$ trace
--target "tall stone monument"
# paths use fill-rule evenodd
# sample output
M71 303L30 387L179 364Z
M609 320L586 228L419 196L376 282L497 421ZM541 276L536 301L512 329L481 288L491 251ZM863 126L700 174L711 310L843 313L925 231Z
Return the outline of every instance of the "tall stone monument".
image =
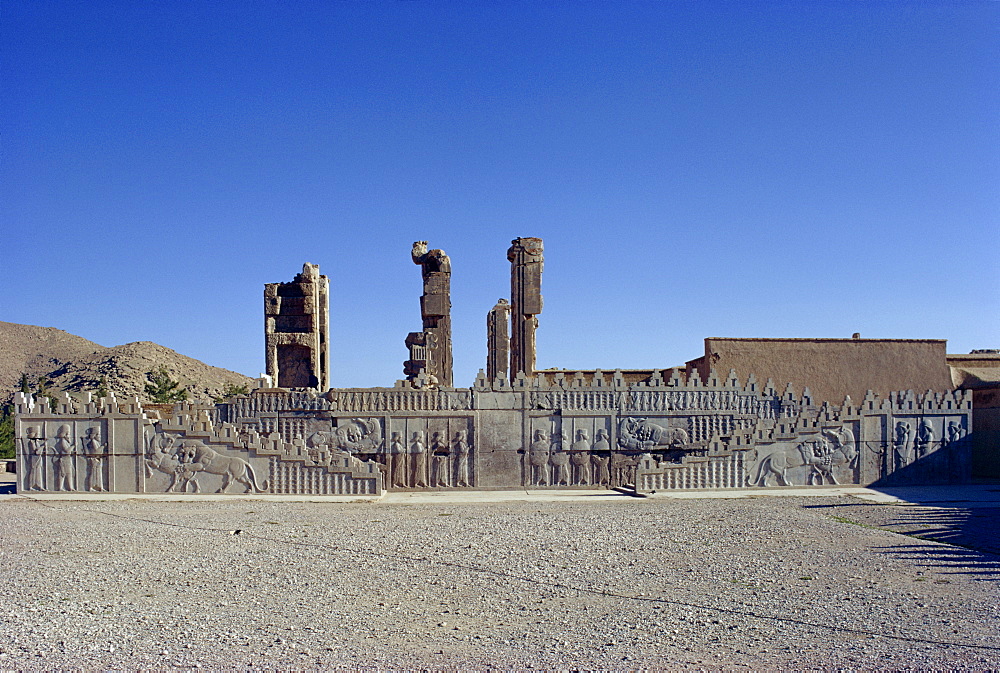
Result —
M414 263L422 267L423 293L421 299L422 331L408 334L406 342L411 358L404 363L404 374L412 381L422 374L430 381L436 380L437 384L444 387L453 387L453 365L450 311L451 307L450 294L451 264L448 255L441 249L427 250L427 241L416 241L413 246L411 256Z
M499 377L507 378L510 347L509 328L510 305L506 299L500 298L498 302L489 312L487 316L487 363L486 370L487 380L491 382Z
M510 351L510 377L515 377L521 372L528 376L534 376L536 363L536 347L535 334L538 324L537 315L542 312L541 277L543 266L543 239L532 237L521 237L513 240L507 254L508 259L511 263L511 328Z
M292 282L264 284L266 371L276 386L284 388L310 388L325 390L329 388L329 279L320 273L318 265L306 263Z

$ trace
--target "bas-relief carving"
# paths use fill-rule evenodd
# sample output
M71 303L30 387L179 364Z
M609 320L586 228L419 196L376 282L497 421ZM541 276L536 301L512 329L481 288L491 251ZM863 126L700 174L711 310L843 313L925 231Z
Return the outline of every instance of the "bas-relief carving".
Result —
M146 451L144 459L144 474L148 485L158 472L171 477L163 492L201 493L201 485L198 480L202 474L221 475L222 481L217 493L226 493L234 481L243 485L248 493L259 493L268 491L268 481L258 482L253 468L249 462L240 457L223 455L199 440L185 438L179 434L166 432L157 427L146 435Z
M55 490L75 491L75 448L69 425L60 425L53 441L53 451L55 458Z
M395 488L466 488L474 486L474 447L470 437L471 418L466 417L408 417L390 419L390 440L384 449L376 458L382 465L386 475L386 484Z
M928 413L904 416L896 415L892 420L890 436L884 450L884 469L882 475L890 484L913 484L950 482L968 477L971 457L969 444L964 441L970 416ZM904 410L919 409L912 398L903 397L900 406L906 405Z
M404 488L408 485L406 475L407 471L406 448L401 437L400 432L393 432L387 449L387 458L386 462L387 468L387 482L393 487Z
M961 425L961 421L949 420L947 426L947 439L948 445L956 444L965 436L965 432Z
M544 430L539 429L534 431L534 435L533 440L529 446L528 459L530 470L530 481L531 485L540 486L545 486L549 484L549 474L550 442Z
M222 484L217 493L225 493L234 481L246 487L246 492L259 493L269 490L267 480L259 485L252 467L246 460L236 456L227 456L220 454L199 440L187 439L182 442L179 452L180 470L184 472L187 483L193 484L195 493L200 491L197 478L201 473L222 475Z
M409 451L412 463L412 473L410 483L413 487L425 487L428 485L427 470L427 453L425 441L425 433L421 431L414 431L410 444Z
M853 431L848 427L827 429L820 434L810 436L803 441L783 442L757 447L755 461L748 474L748 485L766 487L770 478L779 486L855 483L859 456Z
M156 471L169 475L171 479L165 491L172 492L178 484L178 479L182 474L179 470L180 462L178 458L179 436L171 433L165 433L158 429L153 433L147 434L146 441L147 449L144 460L144 474L146 480L152 479ZM186 484L182 480L181 484L186 491Z
M359 460L370 460L383 451L382 424L380 419L362 418L352 418L337 420L337 426L333 427L330 421L316 422L309 424L310 428L305 440L305 450L313 464L324 466L331 465L337 460L347 459L346 465L355 465L350 458L357 456ZM324 425L329 429L316 429Z
M591 477L590 463L591 461L591 444L588 432L584 427L576 430L576 438L571 447L570 460L572 467L572 485L590 485Z
M551 474L552 480L552 486L569 485L569 473L568 469L569 461L569 453L563 448L569 446L568 437L564 431L557 434L553 433L551 437L549 461L552 468Z
M914 457L913 448L913 429L910 423L903 421L897 421L894 429L893 444L894 466L897 471L913 462Z
M690 443L689 435L685 429L677 427L670 427L663 425L667 421L654 422L644 418L625 417L619 422L618 443L621 448L631 451L646 451L659 448L681 450Z
M612 473L612 466L621 465L619 476L624 475L627 470L625 463L631 462L633 457L616 458L610 442L607 417L547 417L534 419L530 434L530 441L523 451L523 485L538 487L562 487L596 485L610 486L619 484ZM631 483L632 479L623 477L621 481ZM591 440L592 433L596 439Z
M472 487L472 475L469 462L471 448L468 442L468 433L464 430L460 430L455 433L455 437L453 441L453 447L456 458L456 485L460 487Z
M206 439L203 443L223 457L230 455L235 445L269 448L270 482L281 492L338 493L343 487L335 469L365 471L352 455L382 462L385 479L371 481L395 488L464 488L476 486L476 470L484 469L490 484L501 487L517 484L536 487L620 486L646 484L645 488L702 488L860 483L862 471L866 484L890 475L897 484L961 478L967 471L969 403L942 398L935 402L900 395L894 404L866 400L863 411L799 407L776 420L735 418L728 412L680 411L648 415L628 414L625 409L589 415L555 409L537 417L535 391L493 391L490 398L507 396L524 404L478 405L462 417L414 410L399 416L340 416L323 409L306 410L274 404L271 411L239 419L240 425L229 429L229 445ZM23 418L18 443L23 475L21 485L27 490L108 489L110 453L104 425L96 426L92 417L75 419L71 411L38 420ZM268 489L253 475L228 471L205 458L209 455L184 442L212 429L205 412L194 408L182 414L193 424L188 431L154 426L138 456L140 490L190 492L208 489L232 490L233 481L251 491ZM472 429L482 422L493 434L491 416L513 411L527 415L520 469L513 469L506 484L493 466L505 464L491 457L479 465L473 458ZM420 408L448 392L397 391L344 391L369 404L392 393L406 392ZM519 444L489 435L489 453L516 451ZM823 423L843 413L851 414L849 423ZM130 478L116 467L119 483L128 483ZM218 408L219 418L233 418L232 412ZM640 453L653 456L640 467ZM910 415L895 415L905 405ZM132 433L116 429L118 436L127 437ZM357 494L369 487L352 487Z
M610 463L611 447L608 430L604 428L598 428L596 435L595 441L592 447L591 463L592 471L592 483L595 485L610 486L611 482Z
M380 419L355 418L348 420L339 418L336 430L337 449L352 454L374 455L382 450L382 428Z
M610 462L610 455L606 455L596 453L592 454L593 478L593 485L611 486L611 475L609 466Z
M450 449L446 439L442 437L440 431L435 431L432 436L430 446L430 452L432 459L432 484L436 487L446 487L450 486Z
M102 441L100 426L90 426L85 432L85 436L81 439L82 451L86 461L86 467L85 490L90 491L108 491L105 473L105 459L108 455L106 446Z
M29 469L28 474L28 489L33 490L44 491L44 461L46 440L39 435L39 430L38 426L30 425L25 430L25 437L21 439L22 455L28 456Z
M934 429L929 419L923 418L918 425L915 446L916 457L919 459L924 457L935 450L935 434Z
M618 452L613 452L610 458L611 486L624 487L634 485L635 481L635 473L640 457L641 456Z

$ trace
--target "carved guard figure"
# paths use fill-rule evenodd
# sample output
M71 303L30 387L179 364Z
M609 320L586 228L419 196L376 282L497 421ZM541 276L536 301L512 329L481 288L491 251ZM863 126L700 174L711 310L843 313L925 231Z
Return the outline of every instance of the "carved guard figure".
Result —
M914 460L912 442L912 428L909 423L902 421L898 421L895 427L893 442L893 446L895 461L895 469L898 470L910 464Z
M572 483L575 485L588 485L590 478L590 443L587 430L578 428L576 441L572 445L572 452L570 458L572 466Z
M922 419L918 427L916 442L916 454L918 458L922 458L935 450L935 434L934 429L929 420L925 418L926 419Z
M440 432L434 432L432 438L431 447L431 451L433 458L434 486L439 487L448 487L449 469L449 453L447 444L441 439Z
M413 462L413 474L412 483L414 487L427 487L427 459L426 450L424 442L424 433L416 430L413 434L410 450Z
M395 487L406 488L406 472L405 449L399 432L393 432L391 438L389 445L389 461L390 483Z
M75 490L75 448L68 425L63 425L58 428L54 444L56 483L56 490L63 490L70 491Z
M85 482L85 488L89 491L107 491L104 472L104 458L107 449L101 440L101 428L96 426L86 429L85 436L81 440L87 467Z
M471 487L471 479L469 461L470 447L467 441L467 431L456 431L453 447L456 457L456 484L460 487Z
M537 486L548 485L548 467L550 451L550 445L543 430L535 430L535 436L534 440L529 447L528 457L530 469L530 479L532 484Z
M29 490L44 490L43 481L44 464L43 459L45 452L46 440L38 436L38 429L33 426L29 426L25 431L26 437L21 440L22 444L22 452L29 457Z

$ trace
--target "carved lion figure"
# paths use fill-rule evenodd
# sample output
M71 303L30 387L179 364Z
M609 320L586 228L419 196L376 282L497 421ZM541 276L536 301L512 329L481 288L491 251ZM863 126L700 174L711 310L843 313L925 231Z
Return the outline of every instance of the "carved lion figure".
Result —
M262 485L258 485L252 466L246 461L239 457L223 456L198 440L186 440L182 443L180 451L182 456L179 469L191 473L190 480L195 486L195 493L199 490L195 477L198 472L222 475L224 481L217 493L225 493L234 480L247 488L247 492L263 492L267 490L270 484L265 480Z
M383 441L380 422L376 419L369 419L355 418L345 425L336 428L335 433L337 448L351 454L359 453L364 454L370 454L378 452L383 448Z
M623 418L619 426L619 433L618 442L621 447L628 450L643 450L655 447L666 447L674 449L684 448L690 441L687 431L682 428L663 427L644 418Z

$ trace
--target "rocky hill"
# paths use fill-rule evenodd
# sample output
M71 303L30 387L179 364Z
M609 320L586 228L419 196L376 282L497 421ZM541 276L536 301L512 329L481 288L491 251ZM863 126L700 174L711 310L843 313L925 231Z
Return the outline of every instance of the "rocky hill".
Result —
M144 385L148 382L146 374L162 365L173 379L189 390L189 399L205 399L220 394L225 384L249 385L253 380L238 373L208 365L151 342L135 342L108 348L58 329L11 323L0 321L0 402L7 402L18 388L21 375L25 373L33 386L42 375L50 379L50 390L74 393L96 390L102 375L106 377L108 389L119 396L138 396L145 401Z

